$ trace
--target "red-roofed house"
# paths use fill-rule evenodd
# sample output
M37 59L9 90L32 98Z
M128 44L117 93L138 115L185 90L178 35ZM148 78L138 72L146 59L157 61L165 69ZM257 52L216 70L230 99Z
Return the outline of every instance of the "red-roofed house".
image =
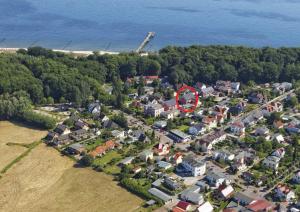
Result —
M187 202L183 201L179 201L177 205L175 205L179 208L184 209L182 210L187 211L191 209L191 204Z
M174 161L176 165L181 163L183 158L183 157L182 153L179 152L177 153L173 156L173 161Z
M260 200L256 200L251 203L247 206L245 207L248 209L254 212L268 211L272 211L273 207L273 206L269 201L262 199Z
M116 143L114 141L110 140L108 141L106 141L103 145L96 147L96 149L90 153L91 156L95 158L96 157L100 157L104 155L108 151L115 148L116 147Z
M279 120L276 121L276 119L273 123L274 128L278 129L282 129L284 126L283 122Z
M175 206L174 208L173 206L172 212L184 212L186 211L180 208Z
M202 119L202 123L205 124L205 125L207 129L207 130L211 130L213 128L217 127L217 121L216 117L212 116L207 116Z
M170 150L170 146L171 145L167 144L160 143L158 144L154 147L154 152L158 155L160 156L169 154Z

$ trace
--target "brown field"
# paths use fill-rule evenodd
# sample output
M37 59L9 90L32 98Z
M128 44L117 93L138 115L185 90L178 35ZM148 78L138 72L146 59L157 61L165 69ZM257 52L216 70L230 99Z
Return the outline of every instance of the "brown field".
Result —
M5 145L10 142L15 143L26 143L26 144L34 142L39 140L45 136L47 132L29 128L27 128L21 125L5 121L0 121L0 170L1 170L8 164L17 157L23 153L26 149L26 148L19 146L11 146Z
M51 211L55 212L64 211L96 211L132 211L138 208L141 204L142 200L123 189L114 182L110 176L85 168L73 168L74 162L69 159L60 155L56 150L41 144L34 149L24 158L11 168L0 180L0 211L11 212L29 212ZM3 140L3 135L1 134Z

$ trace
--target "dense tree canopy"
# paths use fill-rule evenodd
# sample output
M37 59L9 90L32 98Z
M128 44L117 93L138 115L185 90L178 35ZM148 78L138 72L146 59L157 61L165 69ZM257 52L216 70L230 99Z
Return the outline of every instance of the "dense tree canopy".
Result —
M121 107L124 100L123 94L128 93L128 86L122 85L121 80L125 80L129 77L144 75L155 75L168 76L170 81L174 85L178 83L185 83L192 84L198 81L212 83L219 79L240 81L246 83L250 81L257 83L300 80L300 48L255 48L220 46L206 46L174 47L170 46L160 50L157 54L142 57L134 53L124 53L117 55L100 55L96 53L87 57L76 57L37 47L21 50L16 54L0 54L0 95L6 93L11 94L18 91L23 91L27 93L34 104L71 101L80 106L89 99L98 99L103 102ZM108 95L103 88L103 83L110 83L114 86L113 95ZM138 91L142 94L142 87Z

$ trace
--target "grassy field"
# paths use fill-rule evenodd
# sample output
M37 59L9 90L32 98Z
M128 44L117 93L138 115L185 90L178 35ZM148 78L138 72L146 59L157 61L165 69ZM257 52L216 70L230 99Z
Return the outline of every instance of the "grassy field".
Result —
M26 151L26 148L21 146L13 145L6 145L10 143L29 144L35 141L37 141L44 137L47 133L46 131L42 131L30 128L27 128L19 124L15 124L10 122L4 121L0 121L0 170L1 170L8 164L16 158Z
M75 168L73 161L66 157L61 156L54 148L46 147L43 143L36 147L26 156L4 174L0 181L0 211L6 212L49 211L80 211L134 211L141 205L143 201L120 187L113 181L112 177L86 168ZM9 141L16 143L16 138ZM7 133L7 138L11 136L10 133ZM6 139L0 132L2 139ZM15 146L9 146L10 149ZM21 139L23 144L25 142ZM17 146L19 148L26 148ZM19 128L19 126L14 127Z

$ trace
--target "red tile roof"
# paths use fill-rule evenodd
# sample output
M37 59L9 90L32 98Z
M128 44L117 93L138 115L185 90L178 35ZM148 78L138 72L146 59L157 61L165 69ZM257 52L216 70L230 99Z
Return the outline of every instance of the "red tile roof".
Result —
M173 206L172 212L184 212L186 211L180 208L175 206L174 208Z
M177 205L177 207L178 207L184 210L188 210L187 209L190 205L190 203L183 201L179 201Z
M261 200L256 200L246 207L252 211L256 212L263 211L267 211L271 210L273 206L272 205L269 201L263 199Z

